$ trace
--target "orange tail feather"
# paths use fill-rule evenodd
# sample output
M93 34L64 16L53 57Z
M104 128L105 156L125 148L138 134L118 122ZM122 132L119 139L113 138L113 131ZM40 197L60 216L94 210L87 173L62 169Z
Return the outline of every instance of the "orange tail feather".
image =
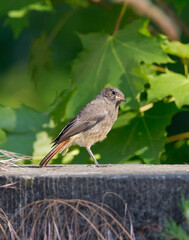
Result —
M43 159L40 163L39 166L41 168L47 165L50 160L59 152L61 151L64 146L68 141L70 139L66 140L60 143L51 150Z

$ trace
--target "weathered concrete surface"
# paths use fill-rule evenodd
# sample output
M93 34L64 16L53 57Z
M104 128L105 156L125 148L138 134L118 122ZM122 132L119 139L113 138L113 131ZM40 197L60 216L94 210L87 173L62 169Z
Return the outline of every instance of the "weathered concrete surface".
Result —
M115 165L98 168L86 165L51 165L41 169L36 166L27 166L11 167L6 171L0 171L0 186L13 182L16 183L13 188L0 188L0 207L8 214L13 215L15 211L29 203L37 200L54 198L69 199L82 199L92 201L96 203L102 202L104 195L109 192L116 193L127 203L129 211L132 217L133 224L136 230L140 230L152 226L162 226L166 216L171 216L178 222L182 220L182 215L178 206L181 192L187 197L189 197L189 165ZM106 203L108 204L121 215L124 216L124 210L116 196L106 195ZM145 239L156 239L148 237Z

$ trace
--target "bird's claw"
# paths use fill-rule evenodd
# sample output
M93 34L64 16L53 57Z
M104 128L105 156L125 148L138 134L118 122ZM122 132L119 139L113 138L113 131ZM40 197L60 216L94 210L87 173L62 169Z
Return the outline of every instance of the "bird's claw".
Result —
M88 165L88 167L96 168L97 166L97 168L104 167L112 167L112 164L103 164L105 165L101 164L96 165L94 164L90 164L92 165Z

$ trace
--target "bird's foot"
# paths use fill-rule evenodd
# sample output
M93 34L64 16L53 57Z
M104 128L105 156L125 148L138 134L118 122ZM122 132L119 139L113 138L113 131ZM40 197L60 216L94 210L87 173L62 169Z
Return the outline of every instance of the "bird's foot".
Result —
M105 167L112 167L112 164L100 164L96 165L94 164L90 164L92 165L88 165L88 167L96 168Z
M96 168L96 165L94 164L89 164L91 165L87 165L87 167Z
M96 167L112 167L112 164L100 164Z

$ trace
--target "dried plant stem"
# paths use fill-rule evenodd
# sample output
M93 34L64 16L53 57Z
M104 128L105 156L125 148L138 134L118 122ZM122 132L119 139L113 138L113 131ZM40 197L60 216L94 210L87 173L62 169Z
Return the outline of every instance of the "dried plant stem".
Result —
M4 171L8 171L8 167L11 166L12 166L18 167L19 166L14 163L21 161L19 160L30 160L33 158L30 156L28 156L20 154L13 152L8 151L1 149L0 150L0 170Z
M166 68L161 67L157 65L154 65L154 69L160 72L166 73Z
M3 234L4 239L25 239L36 240L41 239L42 235L46 239L61 239L65 240L68 239L73 240L88 239L92 236L99 240L112 239L114 238L119 239L135 240L131 219L130 216L127 222L126 218L127 206L123 199L125 210L125 214L123 218L109 206L104 203L94 203L86 200L76 199L44 199L46 200L41 200L30 203L17 211L11 220L9 220L5 213L0 211L0 220L3 219L4 224L7 224L6 229L0 224L0 230ZM130 234L127 226L130 221ZM19 226L15 225L16 221L18 225L18 218L20 221ZM28 223L32 227L28 229ZM116 197L118 196L112 193Z

